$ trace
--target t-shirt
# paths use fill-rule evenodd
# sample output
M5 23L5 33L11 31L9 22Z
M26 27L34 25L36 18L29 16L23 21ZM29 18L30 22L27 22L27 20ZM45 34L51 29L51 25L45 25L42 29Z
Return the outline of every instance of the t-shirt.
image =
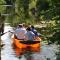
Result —
M27 33L26 29L21 28L17 28L19 29L16 29L14 33L18 39L24 39L25 37L26 31Z
M27 40L35 40L33 39L35 35L32 31L31 31L27 31L26 36L27 36Z

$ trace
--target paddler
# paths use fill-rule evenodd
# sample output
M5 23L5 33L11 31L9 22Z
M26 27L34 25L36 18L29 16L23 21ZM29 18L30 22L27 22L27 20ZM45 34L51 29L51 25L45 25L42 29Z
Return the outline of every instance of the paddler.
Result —
M23 24L19 24L18 27L20 27L16 29L14 33L15 37L16 38L20 40L24 40L25 39L25 35L27 31L26 30L23 26Z

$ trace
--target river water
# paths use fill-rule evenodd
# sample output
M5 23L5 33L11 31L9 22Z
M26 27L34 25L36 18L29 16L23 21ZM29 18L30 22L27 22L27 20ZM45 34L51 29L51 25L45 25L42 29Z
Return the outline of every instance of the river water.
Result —
M1 50L1 60L26 60L26 59L23 54L22 58L18 59L20 58L16 57L14 50L12 48L12 37L11 39L12 33L9 32L7 33L2 36L1 35L2 43L5 44ZM55 54L57 50L57 48L55 44L51 45L47 45L42 43L41 49L40 53L36 53L32 54L32 55L34 59L35 60L46 60L50 59L51 60L56 60L56 55ZM8 30L13 31L12 26L11 28L8 24L8 26L6 26L5 25L4 32L10 31ZM49 59L47 59L47 58L48 58Z

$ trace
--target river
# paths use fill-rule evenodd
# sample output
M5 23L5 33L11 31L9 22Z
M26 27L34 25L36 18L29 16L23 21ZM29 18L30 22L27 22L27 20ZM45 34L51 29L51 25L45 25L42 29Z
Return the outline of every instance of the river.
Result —
M12 48L12 37L11 39L12 33L9 32L7 33L2 36L1 37L3 44L5 44L1 50L1 60L26 60L26 58L25 58L23 54L22 58L18 59L20 58L16 57L14 50ZM40 53L36 53L32 54L32 55L34 59L35 60L49 60L47 59L52 60L56 60L56 55L55 54L57 50L57 48L55 44L51 45L47 45L42 43L41 49ZM4 28L4 32L6 32L10 30L11 31L13 31L12 27L9 26L11 25L6 25Z

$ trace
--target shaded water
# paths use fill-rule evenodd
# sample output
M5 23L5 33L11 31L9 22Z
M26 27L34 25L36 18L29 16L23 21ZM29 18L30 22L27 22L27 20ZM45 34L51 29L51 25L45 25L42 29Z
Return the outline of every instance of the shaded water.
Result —
M14 50L12 48L12 38L11 37L12 33L9 32L5 34L1 37L2 41L5 45L1 51L1 60L27 60L26 59L24 56L24 54L21 59L20 59L17 57L16 56ZM50 60L56 60L56 56L55 53L57 49L56 45L47 45L42 43L41 50L41 52L40 53L36 53L32 54L33 59L31 60L35 59L33 60L47 60L47 58L50 58ZM8 30L13 31L12 26L11 28L8 24L8 26L5 26L4 31L5 32L10 31Z

